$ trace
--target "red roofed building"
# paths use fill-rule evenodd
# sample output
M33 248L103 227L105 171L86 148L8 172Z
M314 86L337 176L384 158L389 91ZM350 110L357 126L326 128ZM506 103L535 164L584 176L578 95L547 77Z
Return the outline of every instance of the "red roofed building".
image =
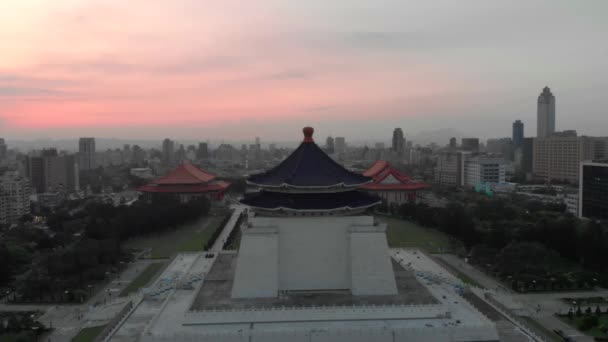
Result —
M191 163L185 162L176 169L167 175L139 188L138 191L142 192L149 195L158 194L170 194L179 196L182 201L187 201L193 198L204 196L212 200L222 200L225 192L230 183L216 179L216 175L207 172L200 169Z
M430 187L430 185L422 182L412 181L410 177L400 172L394 168L385 160L378 160L367 170L362 175L372 177L372 182L362 185L361 189L366 190L382 198L388 205L397 204L397 205L409 202L414 202L416 199L417 192Z

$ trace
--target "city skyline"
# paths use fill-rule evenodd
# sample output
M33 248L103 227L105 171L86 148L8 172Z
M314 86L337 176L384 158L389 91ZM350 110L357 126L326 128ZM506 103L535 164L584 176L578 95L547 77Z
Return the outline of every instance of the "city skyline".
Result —
M233 0L216 4L183 0L171 3L79 1L10 0L0 16L0 36L4 55L0 65L0 135L10 140L85 136L148 139L171 137L178 139L235 139L260 136L268 140L289 140L291 130L307 125L323 127L322 136L339 135L351 140L358 136L381 137L395 127L402 127L406 136L424 131L450 127L468 136L488 137L509 136L513 119L521 119L530 132L536 131L536 96L547 85L559 95L558 130L575 128L580 134L603 135L604 109L602 98L608 87L602 76L608 70L607 47L598 43L608 26L601 16L608 7L605 2L534 1L513 6L474 1L456 7L446 0L423 3L388 1L379 4L370 1L285 3L268 0L245 4Z

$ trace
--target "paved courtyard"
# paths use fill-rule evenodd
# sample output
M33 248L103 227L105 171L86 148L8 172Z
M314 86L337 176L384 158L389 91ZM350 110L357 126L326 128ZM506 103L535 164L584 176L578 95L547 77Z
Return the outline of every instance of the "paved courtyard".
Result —
M277 307L298 307L325 306L379 305L392 304L433 304L437 303L433 296L416 280L413 272L405 269L394 261L393 266L399 294L392 296L352 296L349 291L320 292L287 292L276 298L236 299L231 299L231 292L236 266L236 253L222 253L218 257L206 278L191 309L195 310L216 309L235 309Z

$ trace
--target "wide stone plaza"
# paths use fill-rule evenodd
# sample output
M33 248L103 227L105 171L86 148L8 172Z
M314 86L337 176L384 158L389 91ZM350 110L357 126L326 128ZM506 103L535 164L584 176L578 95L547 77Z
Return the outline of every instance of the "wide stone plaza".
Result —
M159 277L153 285L146 289L131 313L119 325L108 339L115 341L283 341L288 338L295 341L364 341L372 339L378 341L500 341L495 324L460 296L464 285L457 279L426 255L414 249L392 249L391 254L400 291L405 290L404 295L399 294L393 298L361 299L343 293L319 294L301 294L274 299L230 299L228 283L217 285L230 279L223 279L234 267L235 252L214 253L213 257L204 252L179 254ZM519 338L512 341L528 341L524 334L519 334Z

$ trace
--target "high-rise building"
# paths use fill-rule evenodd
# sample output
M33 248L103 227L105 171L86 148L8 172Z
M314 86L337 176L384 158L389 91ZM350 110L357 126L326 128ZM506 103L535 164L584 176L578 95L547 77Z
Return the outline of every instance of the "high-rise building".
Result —
M465 184L465 167L466 159L472 154L468 152L456 151L458 152L446 152L438 154L437 163L435 169L435 183L445 186L461 186Z
M396 153L397 153L398 156L403 156L405 148L405 140L403 132L401 128L395 128L393 132L392 143L392 151Z
M579 217L583 217L591 219L604 220L608 220L608 161L596 162L586 161L581 163L580 168L579 195Z
M79 170L76 158L72 155L63 155L59 156L44 157L45 192L71 192L79 190Z
M478 152L479 150L479 139L477 138L462 138L461 147L462 150L472 152Z
M521 171L527 174L531 175L533 171L534 151L534 138L524 138L521 150Z
M511 138L501 138L497 139L488 139L486 145L486 151L489 153L499 154L503 155L506 159L511 159L512 153L512 142Z
M162 161L163 165L167 166L172 165L175 161L175 150L174 141L171 140L167 138L163 140L162 149Z
M208 150L208 144L206 143L200 143L199 142L197 151L196 153L197 159L201 160L205 160L208 159L209 155Z
M74 155L58 155L55 148L43 150L39 156L28 156L25 161L26 173L34 192L38 193L55 192L71 192L79 190L79 166Z
M465 185L471 187L475 187L479 185L496 184L504 183L505 181L506 170L504 158L484 155L478 155L465 159L465 164L464 173L465 171L464 181Z
M4 139L2 138L0 138L0 161L5 159L7 156L7 150L8 152L7 146Z
M451 137L453 138L450 138L449 144L449 148L453 150L455 150L457 147L457 139L455 137Z
M344 137L336 137L334 140L334 149L336 153L344 153L346 149L346 142Z
M585 160L591 160L597 155L595 149L599 145L595 143L606 139L581 136L583 137L579 137L569 131L567 134L563 133L554 134L548 137L534 139L533 156L533 172L535 178L547 182L556 181L568 181L576 184L579 180L580 163Z
M146 155L145 151L138 145L134 145L132 148L132 154L131 163L137 165L135 166L139 166L143 165L144 161L145 161Z
M79 138L79 170L91 170L96 168L96 160L95 155L96 151L95 144L95 138L87 138Z
M183 144L180 144L176 154L176 160L179 164L183 163L186 159L186 149L185 149Z
M325 148L328 154L333 154L335 151L335 141L333 137L329 136L328 136L326 140L326 143Z
M517 148L521 147L523 143L524 135L524 124L520 121L522 120L517 120L513 123L512 130L512 142L514 147Z
M537 112L537 137L542 138L547 137L551 135L555 132L555 98L551 91L549 87L545 87L542 92L538 97Z
M0 224L9 224L17 222L18 219L24 215L30 213L30 198L31 190L29 181L26 178L19 176L17 172L6 172L0 176Z

